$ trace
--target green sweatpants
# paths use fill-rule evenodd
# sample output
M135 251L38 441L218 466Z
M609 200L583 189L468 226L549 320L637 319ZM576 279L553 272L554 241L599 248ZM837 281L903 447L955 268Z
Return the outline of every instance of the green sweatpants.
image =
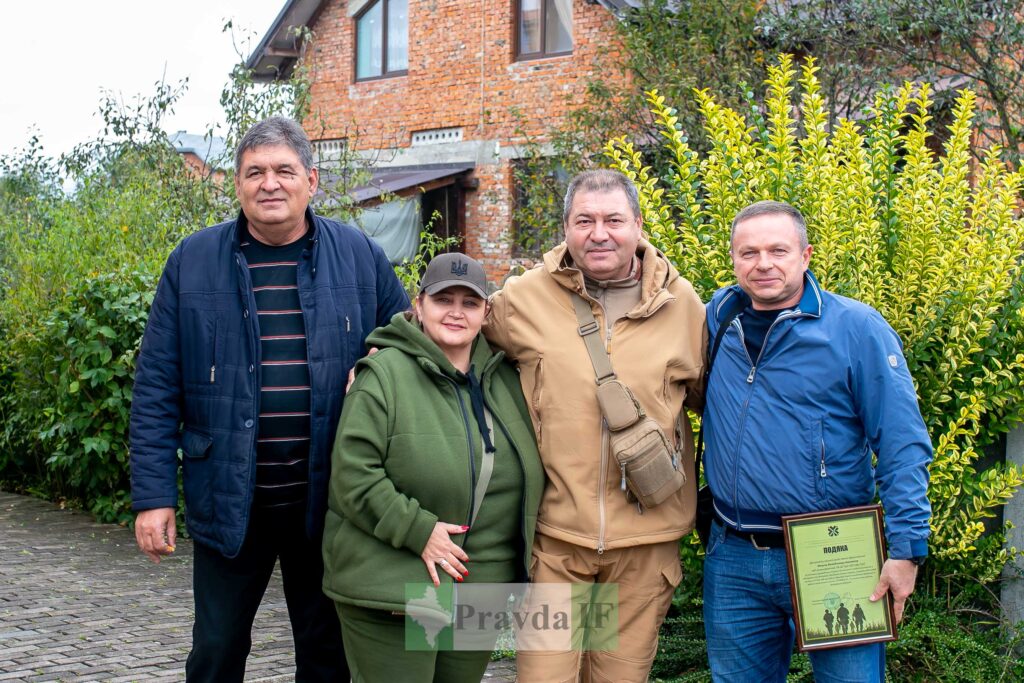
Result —
M408 651L405 647L405 616L381 610L371 609L335 602L340 622L345 651L352 677L352 683L476 683L482 680L491 656L490 651Z

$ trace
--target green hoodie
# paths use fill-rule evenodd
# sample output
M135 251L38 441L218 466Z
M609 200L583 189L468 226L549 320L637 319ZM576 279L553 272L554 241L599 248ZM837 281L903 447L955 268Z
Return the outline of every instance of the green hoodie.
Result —
M328 512L323 540L325 593L336 601L370 608L405 611L405 584L431 581L420 555L437 521L468 525L476 473L480 470L482 440L470 403L469 382L417 326L400 313L368 337L367 344L381 350L357 363L355 381L346 397L333 450ZM483 388L484 403L493 415L496 476L500 458L516 458L522 490L518 496L485 497L475 529L451 538L470 552L467 582L492 580L500 574L526 581L539 501L544 487L544 477L529 416L515 370L478 335L470 360ZM519 559L515 567L475 566L473 549L495 549L499 543L517 550L503 555ZM518 533L513 539L495 530L502 525L480 525L485 516L493 520L519 518ZM438 569L442 582L452 582L451 577Z

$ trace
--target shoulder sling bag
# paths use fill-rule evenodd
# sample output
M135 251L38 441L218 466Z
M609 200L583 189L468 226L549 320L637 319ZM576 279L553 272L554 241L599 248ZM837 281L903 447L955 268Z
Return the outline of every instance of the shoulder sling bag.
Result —
M598 403L610 433L610 447L622 474L622 489L630 500L630 493L643 508L655 507L680 489L687 479L679 467L678 457L657 422L646 415L642 407L628 387L617 378L598 332L600 328L587 301L573 291L571 295L579 325L578 331L585 344L595 371Z

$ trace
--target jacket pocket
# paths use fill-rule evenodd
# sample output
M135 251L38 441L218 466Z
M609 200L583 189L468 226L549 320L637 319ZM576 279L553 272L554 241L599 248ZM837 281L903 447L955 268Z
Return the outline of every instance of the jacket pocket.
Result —
M181 447L184 458L182 464L182 475L186 508L186 515L190 518L201 521L208 521L212 519L213 507L213 474L211 469L213 465L209 456L212 450L213 437L187 429L182 434Z
M208 455L213 443L212 437L190 430L185 430L182 435L182 450L185 457L191 459L197 459L206 458Z
M364 343L366 334L373 329L372 324L365 332L363 328L362 310L358 293L353 287L332 287L331 294L333 301L335 319L328 330L320 329L321 333L326 332L327 347L318 347L317 353L322 354L324 358L339 358L345 367L349 367L366 354Z
M181 336L181 376L185 385L194 393L213 393L216 387L223 382L226 370L223 365L226 336L226 323L223 315L212 307L202 308L185 306L183 301Z
M530 399L530 411L533 418L538 446L542 443L542 411L543 389L543 357L538 357L536 364L533 370L533 387Z

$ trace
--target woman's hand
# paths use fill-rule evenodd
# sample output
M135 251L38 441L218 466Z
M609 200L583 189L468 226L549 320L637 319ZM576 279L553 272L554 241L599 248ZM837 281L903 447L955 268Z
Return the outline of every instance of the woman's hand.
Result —
M450 575L457 581L461 582L469 573L463 563L468 561L468 555L457 545L451 540L450 535L465 533L470 527L441 522L437 522L421 554L421 558L426 566L429 575L435 587L440 585L437 569L439 567Z

